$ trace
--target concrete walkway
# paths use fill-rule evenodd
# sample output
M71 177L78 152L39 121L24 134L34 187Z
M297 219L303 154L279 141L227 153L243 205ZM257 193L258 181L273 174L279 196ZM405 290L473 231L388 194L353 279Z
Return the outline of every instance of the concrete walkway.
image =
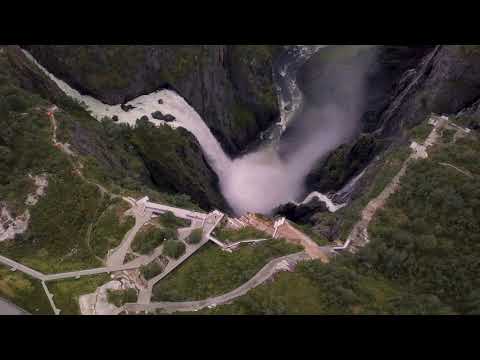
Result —
M0 256L0 263L9 267L12 269L20 271L34 278L40 280L44 280L46 276L42 273L32 269L15 261L1 255Z
M6 299L0 298L0 316L3 315L30 315L29 313L24 310Z
M220 305L228 303L239 297L244 295L254 288L262 284L276 273L294 265L301 261L309 260L310 256L304 252L300 252L275 259L271 261L260 270L257 274L244 284L228 293L219 296L197 301L175 302L156 302L148 304L126 304L120 311L136 312L161 310L168 313L191 311L197 311L207 307Z
M433 128L423 144L419 144L412 142L411 146L412 152L402 165L400 170L378 196L369 201L366 207L361 211L361 218L354 226L343 246L333 247L332 250L337 251L347 250L355 253L359 248L364 246L369 242L368 227L376 213L385 206L386 202L391 195L397 191L400 186L400 180L405 175L407 168L411 161L418 159L423 159L428 158L427 148L435 145L440 137L440 130L444 127L448 125L448 118L431 115L428 122Z
M194 211L186 209L183 209L161 204L155 203L149 201L148 197L145 198L140 200L139 199L138 203L144 203L145 209L149 210L153 212L159 212L161 213L172 212L176 217L188 220L194 220L194 219L202 221L206 219L208 215L204 213Z
M185 261L209 241L212 232L219 223L220 223L224 216L224 214L218 211L214 211L206 216L203 229L202 240L197 244L189 245L191 244L186 244L186 249L185 254L178 259L172 259L161 273L148 281L148 285L145 289L141 289L138 298L138 303L145 304L150 303L153 286L168 275Z
M146 223L150 220L152 216L152 212L145 209L136 205L126 212L135 216L135 223L134 227L129 230L125 235L122 241L118 247L108 252L106 263L108 267L114 266L118 266L123 264L126 256L136 235L141 228Z

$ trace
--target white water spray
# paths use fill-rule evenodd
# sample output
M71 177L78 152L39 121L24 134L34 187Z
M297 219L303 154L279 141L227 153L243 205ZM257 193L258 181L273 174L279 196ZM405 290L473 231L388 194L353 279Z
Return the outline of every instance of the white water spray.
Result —
M181 96L170 90L161 90L137 98L125 104L135 107L125 112L120 105L107 105L90 96L81 94L63 81L57 78L40 65L27 51L23 52L33 61L69 96L84 104L94 117L99 120L108 117L118 116L118 122L135 126L136 120L144 116L157 125L165 124L174 128L180 126L191 132L197 139L209 163L218 176L222 193L234 211L238 214L249 212L269 213L277 206L290 202L295 202L304 192L304 179L319 156L332 150L342 142L345 131L338 128L345 124L339 109L327 110L325 125L316 131L318 138L310 136L300 148L288 157L288 161L282 160L271 145L232 161L225 153L201 117ZM154 119L150 115L156 111L173 115L177 120L168 123ZM339 209L324 194L316 193L310 195L310 199L315 196L326 203L331 212ZM286 124L285 117L282 121L283 128Z

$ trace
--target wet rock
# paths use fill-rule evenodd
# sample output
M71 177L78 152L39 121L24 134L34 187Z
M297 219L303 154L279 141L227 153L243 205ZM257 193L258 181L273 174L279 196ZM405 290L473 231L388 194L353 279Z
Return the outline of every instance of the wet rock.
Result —
M126 112L127 112L135 108L134 106L125 104L122 104L121 107L122 110Z
M152 118L159 120L163 120L164 116L161 111L156 111L151 114Z
M112 117L112 119L114 122L118 122L119 120L118 115L117 117L116 115Z
M164 101L161 99L159 99L158 102L158 104L164 104Z
M161 112L159 111L157 111L151 114L152 118L162 121L171 122L176 120L176 119L173 115L169 114L165 114L165 115Z
M164 121L169 122L175 121L177 119L172 115L170 114L166 114L163 118Z

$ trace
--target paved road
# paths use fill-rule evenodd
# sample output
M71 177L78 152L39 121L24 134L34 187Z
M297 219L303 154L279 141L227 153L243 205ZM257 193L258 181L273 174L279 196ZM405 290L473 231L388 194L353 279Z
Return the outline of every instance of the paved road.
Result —
M12 303L7 300L0 298L0 315L29 315L29 313Z
M260 270L257 274L244 284L230 292L219 296L197 301L175 302L158 302L147 304L127 304L122 308L130 312L151 311L158 309L161 309L168 313L183 311L197 311L206 307L219 305L228 303L237 298L244 295L267 280L273 275L281 269L278 268L288 262L288 265L293 265L301 261L309 260L310 256L304 252L300 252L275 259L271 261Z
M430 116L429 123L434 126L422 145L412 142L416 146L411 146L412 152L404 162L401 168L391 181L387 185L378 196L372 199L361 212L361 218L354 226L343 246L332 248L335 250L346 250L355 252L369 242L368 229L369 225L377 211L383 208L389 197L397 191L400 186L401 179L405 174L408 167L411 161L428 157L427 149L435 144L440 137L439 130L448 124L448 120L437 116Z
M45 275L39 272L21 264L15 261L0 255L0 263L15 269L24 273L32 277L40 280L44 280L45 279Z
M143 207L135 206L129 210L131 215L132 213L135 218L135 225L125 234L124 238L118 247L113 250L108 254L106 262L106 266L118 266L123 264L127 253L137 233L144 224L150 220L152 214L149 210L144 211Z
M208 215L204 213L192 211L190 210L173 207L161 204L153 203L146 200L145 207L153 211L166 212L171 212L177 217L189 220L195 219L204 220Z
M173 261L171 260L166 267L163 272L148 281L148 285L146 289L141 289L138 298L138 303L142 304L146 304L150 303L153 286L159 281L168 275L185 261L209 241L212 232L224 217L224 214L218 211L214 211L206 216L203 230L202 239L198 244L192 245L187 244L186 253L178 259Z

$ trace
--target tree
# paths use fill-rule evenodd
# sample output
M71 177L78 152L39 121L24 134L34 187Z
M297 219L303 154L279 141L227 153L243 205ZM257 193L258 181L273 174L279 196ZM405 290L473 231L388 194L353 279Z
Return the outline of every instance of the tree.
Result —
M164 254L169 257L177 259L178 258L185 253L186 247L186 246L183 242L174 240L167 240L164 246Z
M190 244L197 244L202 240L203 230L201 229L194 229L191 233L186 241Z

